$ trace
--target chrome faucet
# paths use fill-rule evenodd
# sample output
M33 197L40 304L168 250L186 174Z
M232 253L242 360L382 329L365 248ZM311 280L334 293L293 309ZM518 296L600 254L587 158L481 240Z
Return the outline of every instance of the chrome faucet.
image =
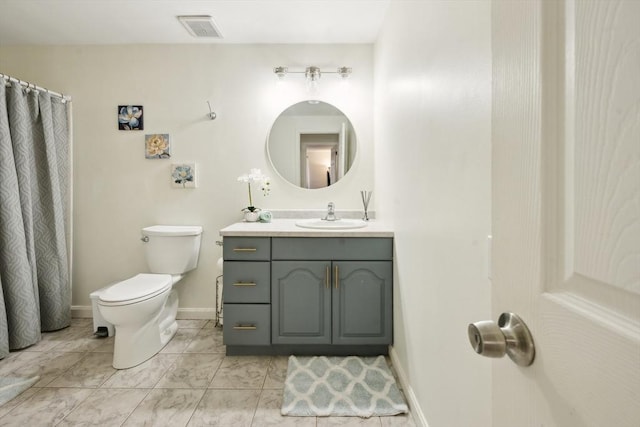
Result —
M335 212L335 205L333 202L329 202L327 209L327 213L325 217L321 219L328 221L335 221L340 219L336 217Z

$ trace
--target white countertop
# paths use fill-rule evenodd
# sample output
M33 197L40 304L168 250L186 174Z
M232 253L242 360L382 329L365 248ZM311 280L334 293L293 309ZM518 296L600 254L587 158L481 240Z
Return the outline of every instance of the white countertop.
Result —
M387 224L376 220L369 220L366 227L353 229L317 229L301 228L294 224L300 219L285 218L287 219L273 219L270 223L254 222L238 222L230 225L220 230L220 236L253 236L276 237L394 237L393 229Z

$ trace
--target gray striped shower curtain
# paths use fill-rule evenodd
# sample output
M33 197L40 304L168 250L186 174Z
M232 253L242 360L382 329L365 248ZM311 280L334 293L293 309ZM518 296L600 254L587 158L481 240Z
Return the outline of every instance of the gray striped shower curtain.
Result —
M38 342L42 331L58 330L69 325L71 315L70 286L67 241L69 174L69 134L66 103L44 91L37 91L15 83L6 84L0 78L0 348L0 358L6 357L10 350L25 348Z

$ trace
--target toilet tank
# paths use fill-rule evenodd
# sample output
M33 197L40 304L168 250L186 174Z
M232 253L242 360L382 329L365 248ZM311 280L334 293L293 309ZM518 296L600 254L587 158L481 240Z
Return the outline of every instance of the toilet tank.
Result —
M155 225L141 229L143 238L147 263L151 273L170 274L183 274L197 267L199 254L202 230L202 226L187 226Z

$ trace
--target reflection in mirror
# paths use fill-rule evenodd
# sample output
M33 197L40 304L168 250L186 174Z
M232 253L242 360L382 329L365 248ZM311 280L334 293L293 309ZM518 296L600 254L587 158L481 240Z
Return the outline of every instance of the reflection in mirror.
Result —
M337 108L327 103L318 101L303 101L290 107L280 114L272 126L267 143L267 152L272 165L279 175L294 185L304 188L312 189L330 186L342 178L352 166L356 153L356 135L349 119Z

